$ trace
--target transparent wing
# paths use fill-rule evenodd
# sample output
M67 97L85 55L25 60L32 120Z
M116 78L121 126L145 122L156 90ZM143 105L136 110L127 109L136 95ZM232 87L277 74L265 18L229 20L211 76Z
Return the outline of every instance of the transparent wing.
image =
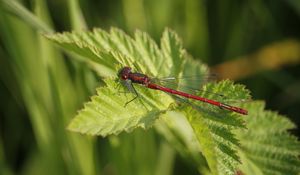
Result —
M151 81L158 84L174 89L180 90L186 92L192 93L196 91L201 91L202 86L209 82L216 81L217 79L217 75L215 74L206 74L204 75L191 76L177 77L167 77L153 78Z
M198 76L178 77L180 78L171 77L155 78L151 80L153 82L162 86L174 89L198 96L200 95L201 96L205 94L206 96L208 95L210 99L219 101L220 102L228 104L234 104L243 103L248 101L250 100L233 99L223 94L216 92L206 90L202 87L207 83L213 81L217 81L217 78L218 79L216 74L211 74L209 75L205 75L200 78Z

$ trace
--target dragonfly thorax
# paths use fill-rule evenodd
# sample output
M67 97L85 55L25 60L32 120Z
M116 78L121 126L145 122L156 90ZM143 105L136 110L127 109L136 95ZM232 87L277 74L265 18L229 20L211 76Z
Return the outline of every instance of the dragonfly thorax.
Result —
M134 83L141 84L146 86L150 83L150 79L147 75L140 73L130 73L128 79L129 79Z
M132 82L133 83L141 84L146 86L150 83L150 79L147 75L140 73L135 73L131 72L131 68L129 67L125 67L120 70L118 76L119 74L120 79L124 80L128 80Z

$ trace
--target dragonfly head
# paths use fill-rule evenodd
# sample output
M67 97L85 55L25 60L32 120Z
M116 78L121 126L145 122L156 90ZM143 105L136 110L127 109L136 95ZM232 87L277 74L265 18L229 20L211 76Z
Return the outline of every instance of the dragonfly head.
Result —
M129 67L124 67L119 71L118 75L121 79L125 80L128 79L129 75L131 72L131 68Z

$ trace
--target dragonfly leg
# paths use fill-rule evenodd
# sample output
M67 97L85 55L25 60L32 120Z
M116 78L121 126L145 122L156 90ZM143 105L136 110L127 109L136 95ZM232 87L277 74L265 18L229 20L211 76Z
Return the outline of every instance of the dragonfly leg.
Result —
M134 94L135 96L134 98L129 101L125 103L124 107L125 107L130 103L137 99L139 99L139 100L146 110L149 111L149 110L144 103L141 98L137 98L141 96L139 94L137 91L134 87L131 81L129 82L128 82L127 86L129 90L128 92L130 92Z
M129 101L125 103L124 107L125 107L130 103L137 99L138 97L138 96L137 94L134 98Z
M125 107L130 103L137 99L139 96L138 92L136 90L132 84L131 82L131 89L134 91L132 91L135 95L135 97L129 101L125 103L124 107Z

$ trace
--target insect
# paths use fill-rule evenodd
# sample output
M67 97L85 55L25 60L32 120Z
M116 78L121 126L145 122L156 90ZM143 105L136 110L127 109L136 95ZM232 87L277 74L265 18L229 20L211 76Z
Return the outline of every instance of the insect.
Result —
M156 84L152 79L145 74L140 73L136 72L132 72L132 69L129 67L123 67L119 72L119 77L121 80L125 80L126 84L125 85L134 92L136 96L131 100L126 103L126 105L134 100L138 97L138 93L137 92L132 85L132 83L140 84L148 88L156 90L164 91L164 92L176 95L183 97L200 101L219 107L223 109L235 112L240 114L247 115L248 111L244 109L226 104L224 103L198 96L170 88Z

